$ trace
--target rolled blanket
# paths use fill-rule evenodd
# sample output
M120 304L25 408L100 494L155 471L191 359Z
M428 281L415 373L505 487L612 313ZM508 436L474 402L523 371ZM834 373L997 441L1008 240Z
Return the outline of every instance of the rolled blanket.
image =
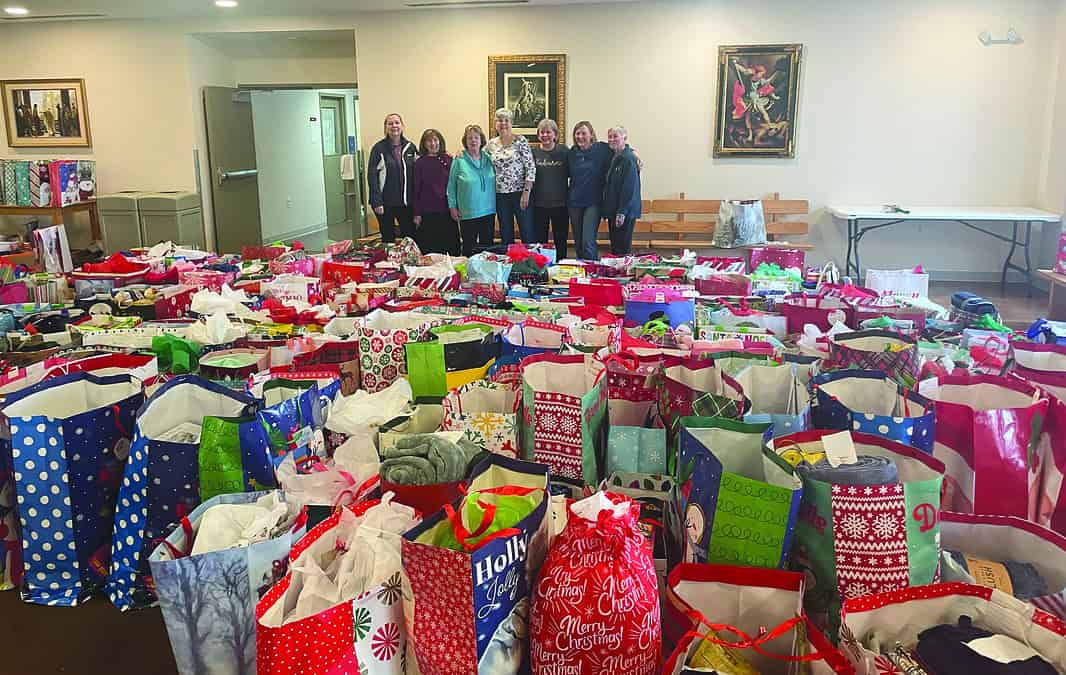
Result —
M945 550L942 554L942 577L945 582L959 582L994 587L1024 601L1049 594L1047 583L1038 570L1030 563L1013 561L989 561L977 559L962 552Z
M467 474L468 463L479 452L479 448L462 440L458 445L434 433L426 434L412 434L397 439L395 445L382 451L383 461L381 467L381 476L386 481L399 484L416 485L427 485L439 483L450 483L462 480Z
M385 459L380 466L380 475L382 479L388 482L400 485L430 485L442 482L437 480L435 467L424 457L414 456L400 456L392 459Z
M823 458L813 465L805 463L798 464L797 470L804 479L810 479L832 484L850 486L880 485L898 482L898 469L893 461L883 456L858 456L858 462L851 464L844 464L834 468L828 460Z

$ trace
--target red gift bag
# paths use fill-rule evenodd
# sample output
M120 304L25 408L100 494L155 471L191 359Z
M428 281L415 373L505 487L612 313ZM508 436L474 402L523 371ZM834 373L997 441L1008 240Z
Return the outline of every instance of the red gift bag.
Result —
M530 649L533 675L547 675L558 672L559 664L566 664L568 673L591 675L614 673L633 675L652 675L660 672L661 646L660 603L652 550L638 523L640 509L638 504L621 495L601 492L571 505L567 525L550 548L535 589L530 616Z
M783 269L795 268L801 270L805 269L805 254L803 250L772 247L756 247L751 250L750 257L750 264L752 269L756 269L761 264L776 264Z
M364 265L359 263L328 260L323 263L321 280L339 284L343 284L351 282L359 283L363 282Z
M569 296L582 297L587 305L611 306L620 306L624 304L622 286L618 281L611 279L600 279L582 277L569 279Z
M1049 400L1034 386L1018 378L987 375L953 374L921 382L919 393L934 401L936 426L933 456L944 462L946 468L943 506L946 510L994 515L1016 516L1035 520L1039 489L1040 467L1037 455L1041 429L1048 412Z
M743 274L727 273L719 273L706 278L694 280L696 290L702 295L733 296L747 296L751 294L752 288L751 278Z
M823 332L828 331L834 323L846 323L848 316L848 307L840 300L825 296L810 296L802 294L790 294L775 303L776 310L787 318L787 329L789 333L802 333L805 324L812 324Z
M1013 372L1049 394L1049 407L1042 431L1038 455L1041 471L1040 495L1034 520L1066 536L1066 345L1026 343L1019 342L1013 345L1015 359Z

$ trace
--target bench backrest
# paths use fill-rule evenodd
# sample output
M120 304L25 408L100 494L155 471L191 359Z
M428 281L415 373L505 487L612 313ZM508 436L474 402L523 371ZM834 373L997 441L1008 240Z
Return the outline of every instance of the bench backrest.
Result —
M692 236L703 240L712 237L717 221L717 217L722 200L706 200L686 199L684 193L677 199L642 200L642 218L635 223L634 239L674 239L683 240ZM806 216L809 212L809 202L805 200L783 200L776 192L771 198L762 200L768 237L771 241L778 235L803 235L809 233L809 223L786 219L793 216ZM601 230L606 231L606 223L602 223Z

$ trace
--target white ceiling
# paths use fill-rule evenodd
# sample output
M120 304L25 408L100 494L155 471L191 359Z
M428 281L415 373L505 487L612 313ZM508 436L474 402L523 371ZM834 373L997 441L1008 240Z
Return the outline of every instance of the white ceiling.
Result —
M319 14L346 14L350 12L410 9L409 4L427 3L446 4L456 0L240 0L240 6L234 9L222 9L215 6L213 0L0 0L0 7L15 5L29 8L30 15L16 21L24 21L42 17L87 18L72 15L103 15L107 18L207 17L305 16ZM518 6L576 4L587 3L591 0L531 0ZM0 13L0 24L16 22ZM481 0L488 6L493 6L490 0ZM516 0L502 0L509 5Z

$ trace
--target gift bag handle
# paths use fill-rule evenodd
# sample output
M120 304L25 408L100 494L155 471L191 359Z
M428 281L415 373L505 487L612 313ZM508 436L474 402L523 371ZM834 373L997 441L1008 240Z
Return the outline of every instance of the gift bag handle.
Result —
M686 612L687 616L712 631L705 635L695 630L689 630L684 635L683 642L686 638L689 644L692 638L698 637L729 648L740 649L751 649L764 656L778 660L792 662L833 661L833 654L816 651L801 655L784 655L771 653L764 650L761 646L791 631L801 624L809 630L818 630L810 621L805 614L794 617L784 622L773 629L753 638L741 630L729 624L716 624L708 622L700 612L693 610ZM736 643L723 640L715 635L719 631L728 631L742 638L742 642Z

